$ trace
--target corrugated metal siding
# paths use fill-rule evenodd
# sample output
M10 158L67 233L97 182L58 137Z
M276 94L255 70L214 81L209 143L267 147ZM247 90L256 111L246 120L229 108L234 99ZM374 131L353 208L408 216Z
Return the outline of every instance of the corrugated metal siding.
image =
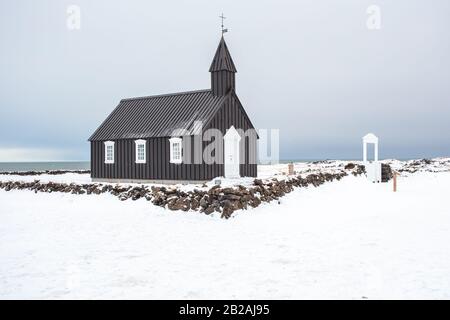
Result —
M241 129L245 131L249 129L254 129L254 128L245 111L239 100L235 94L234 94L225 102L223 106L205 129L206 130L210 128L217 128L224 134L232 125L237 129ZM249 143L249 138L241 138L241 147L245 142L245 153L241 153L240 175L243 176L257 177L257 164L249 164L249 154L251 150L255 154L257 154L257 142ZM224 165L214 165L215 172L219 172L218 176L224 176ZM223 160L223 149L221 156Z
M115 162L112 164L104 164L104 143L101 141L91 141L91 175L93 178L116 179L127 179L168 180L209 180L217 176L211 166L212 165L187 163L177 164L170 163L169 138L152 138L146 139L147 143L146 153L147 155L147 160L145 164L139 163L135 163L135 144L133 139L116 140L114 149L115 155ZM184 140L184 150L188 143ZM191 143L192 154L194 150L193 143ZM186 137L186 139L192 139L192 137Z
M230 90L235 88L235 74L231 72L227 71L219 71L217 72L212 72L211 75L211 79L212 91L214 95L219 95L217 96L226 95Z
M214 95L210 90L201 90L174 94L128 99L124 99L93 134L89 139L91 141L100 141L122 139L134 139L160 137L165 137L173 135L181 135L181 132L190 135L198 133L198 128L195 124L196 120L204 123L208 123L227 97Z
M146 153L147 164L135 164L135 139L123 139L115 140L115 164L104 164L104 141L91 141L91 173L93 178L118 179L176 180L210 180L215 177L224 175L224 164L194 164L194 156L202 158L203 150L210 142L202 142L203 148L195 156L194 136L183 138L183 144L184 155L191 155L191 163L170 164L169 137L161 137L145 139L147 143ZM224 134L232 125L245 131L253 127L237 97L232 95L216 113L209 124L202 129L216 128ZM241 176L257 177L257 164L248 164L250 148L256 152L256 142L250 145L246 144L245 154L241 154L245 161L240 167ZM223 145L217 156L223 158ZM189 144L191 152L186 152Z

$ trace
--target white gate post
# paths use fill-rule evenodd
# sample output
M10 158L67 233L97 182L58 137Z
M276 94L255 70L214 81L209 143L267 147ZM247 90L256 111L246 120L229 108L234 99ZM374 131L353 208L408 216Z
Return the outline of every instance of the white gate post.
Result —
M369 133L363 137L363 160L365 167L366 171L366 175L369 180L373 182L381 182L381 164L378 160L378 138L373 133ZM367 144L374 144L374 161L369 162L367 158Z
M365 141L363 141L363 162L366 163L367 161L367 142Z
M378 160L378 140L374 145L374 161L377 162Z

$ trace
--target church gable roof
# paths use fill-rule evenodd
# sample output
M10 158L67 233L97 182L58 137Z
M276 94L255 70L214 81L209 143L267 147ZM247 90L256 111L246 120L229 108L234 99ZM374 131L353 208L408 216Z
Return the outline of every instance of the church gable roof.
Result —
M195 125L195 121L200 121L205 125L211 120L227 98L229 96L217 96L212 94L211 90L194 91L127 99L123 99L115 109L93 134L88 141L101 141L119 139L132 139L162 137L168 137L174 135L194 135L200 133L200 127Z
M221 71L223 70L233 72L237 72L229 51L225 42L224 38L222 37L216 52L209 70L209 72Z

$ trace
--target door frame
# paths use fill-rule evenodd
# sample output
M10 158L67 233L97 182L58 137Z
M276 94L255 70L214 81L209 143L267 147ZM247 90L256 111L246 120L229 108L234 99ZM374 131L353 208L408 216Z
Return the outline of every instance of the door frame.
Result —
M227 130L227 131L224 137L224 174L225 178L240 178L240 142L241 138L239 134L233 125ZM232 162L230 162L228 157L230 152L231 152L233 156L232 158Z

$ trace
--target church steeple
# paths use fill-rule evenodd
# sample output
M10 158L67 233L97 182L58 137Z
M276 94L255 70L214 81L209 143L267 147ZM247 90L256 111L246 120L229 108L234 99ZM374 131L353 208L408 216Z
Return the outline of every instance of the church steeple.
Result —
M224 39L223 34L217 49L211 65L209 71L211 74L211 88L214 95L222 96L227 94L231 89L235 89L235 74L237 71L234 64Z

